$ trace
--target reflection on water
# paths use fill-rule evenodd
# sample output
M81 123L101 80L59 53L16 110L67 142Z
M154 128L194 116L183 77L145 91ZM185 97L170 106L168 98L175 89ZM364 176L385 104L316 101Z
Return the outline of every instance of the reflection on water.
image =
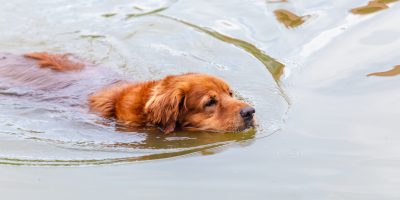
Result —
M274 13L278 21L285 25L288 28L294 28L299 26L304 23L307 17L308 16L298 16L295 14L287 10L283 9L277 9L279 10L275 10Z
M268 0L267 3L285 3L289 1L286 0Z
M164 135L158 130L153 129L141 130L142 133L146 133L146 137L143 141L136 143L116 143L108 146L111 147L117 147L148 149L182 149L204 147L211 145L213 146L217 145L217 146L231 142L238 142L253 139L256 132L254 128L253 128L237 133L227 133L205 132L177 132L170 134ZM135 132L135 128L122 127L118 128L118 132L124 132L127 134Z
M381 72L377 72L368 74L367 76L395 76L400 74L400 65L396 65L398 66L394 66L393 69L387 71Z
M86 38L93 39L104 38L106 37L102 35L98 35L90 34L88 35L80 35L81 38Z
M388 5L386 4L392 3L397 1L399 0L372 0L374 1L369 1L367 5L365 6L358 7L353 9L351 9L351 12L355 14L368 14L383 10L388 8Z
M382 3L387 3L385 4L396 2L400 0L374 0L375 2Z
M164 18L167 18L176 21L193 28L199 31L207 34L217 39L234 45L240 48L241 48L249 53L259 60L269 71L273 77L276 81L279 81L279 79L283 73L284 65L266 54L261 50L254 45L245 41L230 37L208 28L201 27L191 23L178 19L163 15L158 15Z
M191 154L210 155L222 151L231 146L237 146L242 144L247 145L253 141L255 134L255 130L251 129L240 133L186 133L182 132L169 135L163 135L149 131L146 135L144 140L140 142L127 143L101 144L94 145L86 143L66 144L60 145L64 148L73 151L81 150L82 152L91 151L91 158L83 159L73 159L69 158L63 159L63 157L68 157L63 151L63 155L58 155L56 159L45 159L50 155L55 153L53 152L43 158L37 158L33 159L21 157L15 155L6 157L2 155L0 157L0 164L13 165L48 166L65 166L88 165L97 165L123 163L170 158ZM113 152L114 154L120 152L125 154L125 156L115 157L96 159L97 155L103 154L108 152ZM37 138L30 138L30 140L41 140ZM2 154L6 154L10 152L2 152ZM123 135L128 133L119 133ZM50 143L55 141L46 141Z
M127 13L129 14L123 14L125 15L125 19L129 19L131 18L145 16L155 14L163 11L167 9L177 1L175 0L168 0L164 1L142 1L144 2L139 1L135 2L135 3L132 7L132 8L127 7L129 8L124 7L119 9L119 11L115 12L111 12L102 14L101 16L107 18L113 17L115 16L123 10L127 10L126 11L121 13L129 12Z
M167 7L161 7L163 8L159 8L148 12L136 13L127 14L126 17L128 19L133 17L137 17L149 15L161 12L169 8Z
M104 13L106 14L102 14L102 16L107 18L112 17L118 14L116 13Z

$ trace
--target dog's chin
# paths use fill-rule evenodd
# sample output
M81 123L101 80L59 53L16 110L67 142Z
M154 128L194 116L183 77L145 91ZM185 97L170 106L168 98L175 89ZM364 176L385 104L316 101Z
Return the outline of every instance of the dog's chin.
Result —
M249 122L245 123L246 128L244 129L253 128L257 125L256 123L256 119L254 118Z
M243 123L243 125L238 128L235 132L242 132L255 127L256 125L256 124L255 120L254 120L247 122Z
M256 121L254 118L250 121L243 121L233 130L231 131L234 132L242 132L256 127L257 123L256 125Z

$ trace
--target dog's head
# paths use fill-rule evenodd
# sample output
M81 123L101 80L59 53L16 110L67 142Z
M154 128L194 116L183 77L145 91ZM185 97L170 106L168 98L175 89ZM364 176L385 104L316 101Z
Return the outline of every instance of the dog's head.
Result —
M231 132L244 130L254 124L253 114L256 113L254 109L246 103L234 98L228 84L224 81L216 77L204 74L190 73L192 74L186 74L174 76L169 76L159 81L151 92L150 97L145 106L145 112L147 113L149 121L160 126L166 134L173 131L178 126L184 130L228 131Z

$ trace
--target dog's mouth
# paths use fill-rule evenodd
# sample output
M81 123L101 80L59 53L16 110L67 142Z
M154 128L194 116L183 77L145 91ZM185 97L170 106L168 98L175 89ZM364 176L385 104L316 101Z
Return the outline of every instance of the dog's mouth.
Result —
M244 123L246 128L253 127L256 125L256 122L254 118L248 121L245 121Z
M242 132L256 127L256 123L255 119L253 119L249 121L245 121L243 126L239 128L236 132Z

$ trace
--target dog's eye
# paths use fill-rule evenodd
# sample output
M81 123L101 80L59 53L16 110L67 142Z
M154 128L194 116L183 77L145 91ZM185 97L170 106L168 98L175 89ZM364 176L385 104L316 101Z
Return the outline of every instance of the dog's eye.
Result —
M213 99L210 99L205 105L206 107L210 107L216 105L217 104L217 100Z
M233 92L231 91L229 91L229 95L232 97L233 96Z

